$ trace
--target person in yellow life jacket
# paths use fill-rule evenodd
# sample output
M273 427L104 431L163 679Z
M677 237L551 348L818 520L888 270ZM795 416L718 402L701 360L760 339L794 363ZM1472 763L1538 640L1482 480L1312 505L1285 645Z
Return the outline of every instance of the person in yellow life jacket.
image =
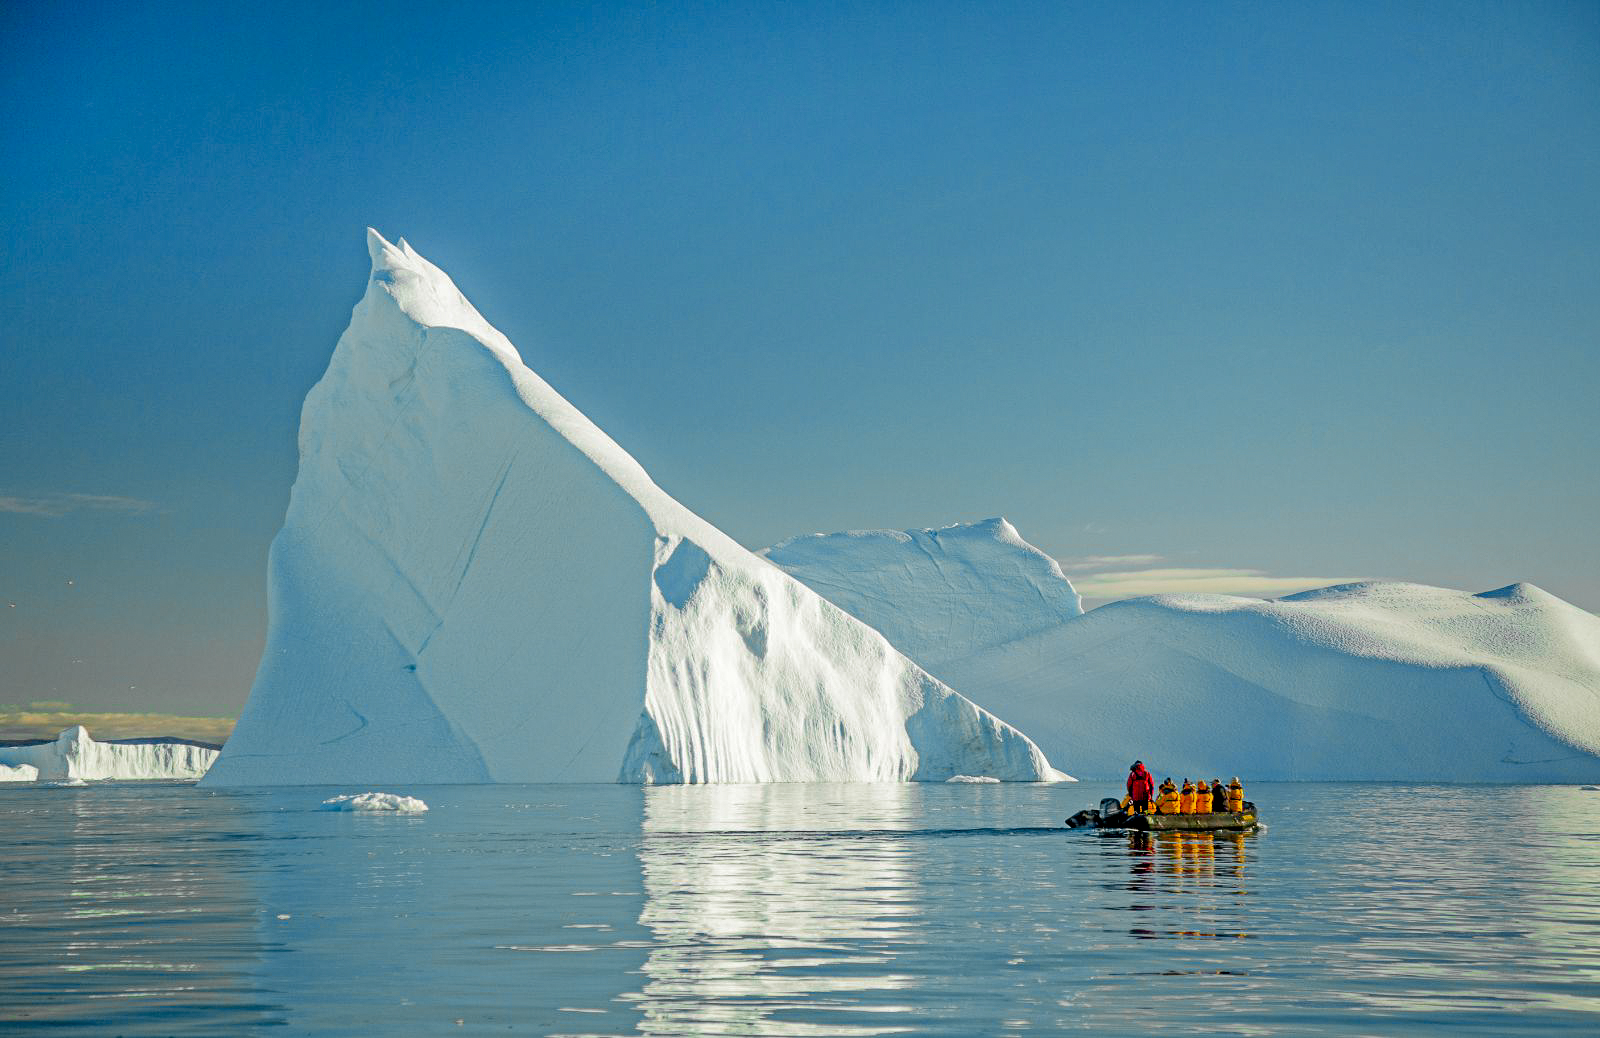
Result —
M1242 812L1244 808L1244 799L1243 790L1239 778L1235 775L1227 788L1227 810L1233 812Z
M1195 813L1195 788L1189 779L1185 777L1180 791L1179 800L1179 812L1185 814Z
M1175 783L1168 777L1162 782L1156 802L1156 811L1161 814L1178 814L1180 809L1180 797Z

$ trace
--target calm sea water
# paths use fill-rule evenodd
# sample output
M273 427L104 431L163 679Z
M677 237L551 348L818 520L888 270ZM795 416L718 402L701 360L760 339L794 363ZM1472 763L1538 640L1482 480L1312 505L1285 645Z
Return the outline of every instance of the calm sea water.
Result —
M339 815L315 809L335 788L218 793L175 784L0 789L0 1032L142 1035L287 1033L325 1035L427 1034L702 1035L1346 1034L1351 1035L1600 1033L1600 794L1569 787L1409 787L1258 784L1248 789L1270 826L1259 835L1136 837L1064 831L1060 820L1115 790L1104 783L1071 786L885 785L691 787L531 786L407 788L433 808L422 816Z

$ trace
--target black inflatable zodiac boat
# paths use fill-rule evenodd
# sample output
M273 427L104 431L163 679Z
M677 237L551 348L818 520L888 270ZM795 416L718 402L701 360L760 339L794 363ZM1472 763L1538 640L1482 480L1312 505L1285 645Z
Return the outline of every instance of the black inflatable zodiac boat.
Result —
M1215 812L1182 814L1130 813L1124 811L1117 800L1108 798L1101 802L1100 808L1081 811L1066 820L1067 828L1086 828L1118 829L1151 832L1177 832L1229 830L1238 831L1256 829L1259 825L1255 804L1249 801L1244 801L1244 810L1240 812Z

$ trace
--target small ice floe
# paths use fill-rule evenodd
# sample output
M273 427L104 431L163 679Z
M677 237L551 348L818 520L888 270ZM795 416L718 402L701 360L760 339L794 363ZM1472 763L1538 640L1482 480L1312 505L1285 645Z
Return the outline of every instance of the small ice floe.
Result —
M1000 779L988 776L956 775L946 780L949 783L998 783Z
M1584 791L1600 791L1600 787L1593 785L1585 785L1580 788Z
M336 796L322 802L320 810L342 811L420 813L428 811L428 806L420 799L396 794L379 792L367 792L358 794Z

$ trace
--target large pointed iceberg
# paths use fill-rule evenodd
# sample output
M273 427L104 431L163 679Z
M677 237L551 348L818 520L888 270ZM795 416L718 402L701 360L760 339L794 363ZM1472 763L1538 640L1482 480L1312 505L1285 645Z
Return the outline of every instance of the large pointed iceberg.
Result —
M1212 594L1163 595L1114 603L1078 617L1049 621L1049 598L1063 599L1069 589L1063 576L1028 608L1017 574L1040 572L1035 550L997 538L952 580L950 565L928 566L928 531L800 537L767 550L773 561L880 630L932 674L1030 732L1046 752L1081 775L1116 777L1138 756L1164 774L1216 777L1241 773L1254 779L1509 782L1600 782L1600 618L1526 583L1477 594L1391 581L1343 585L1267 601ZM968 614L993 620L981 638L971 637ZM931 636L946 628L954 632L949 644Z
M300 432L300 466L285 522L270 551L268 641L249 701L206 784L558 781L705 782L946 779L961 773L1025 781L1057 777L1032 741L911 664L881 636L699 518L659 489L631 457L525 365L509 341L481 317L446 275L411 249L369 232L372 276L324 376L305 399Z

